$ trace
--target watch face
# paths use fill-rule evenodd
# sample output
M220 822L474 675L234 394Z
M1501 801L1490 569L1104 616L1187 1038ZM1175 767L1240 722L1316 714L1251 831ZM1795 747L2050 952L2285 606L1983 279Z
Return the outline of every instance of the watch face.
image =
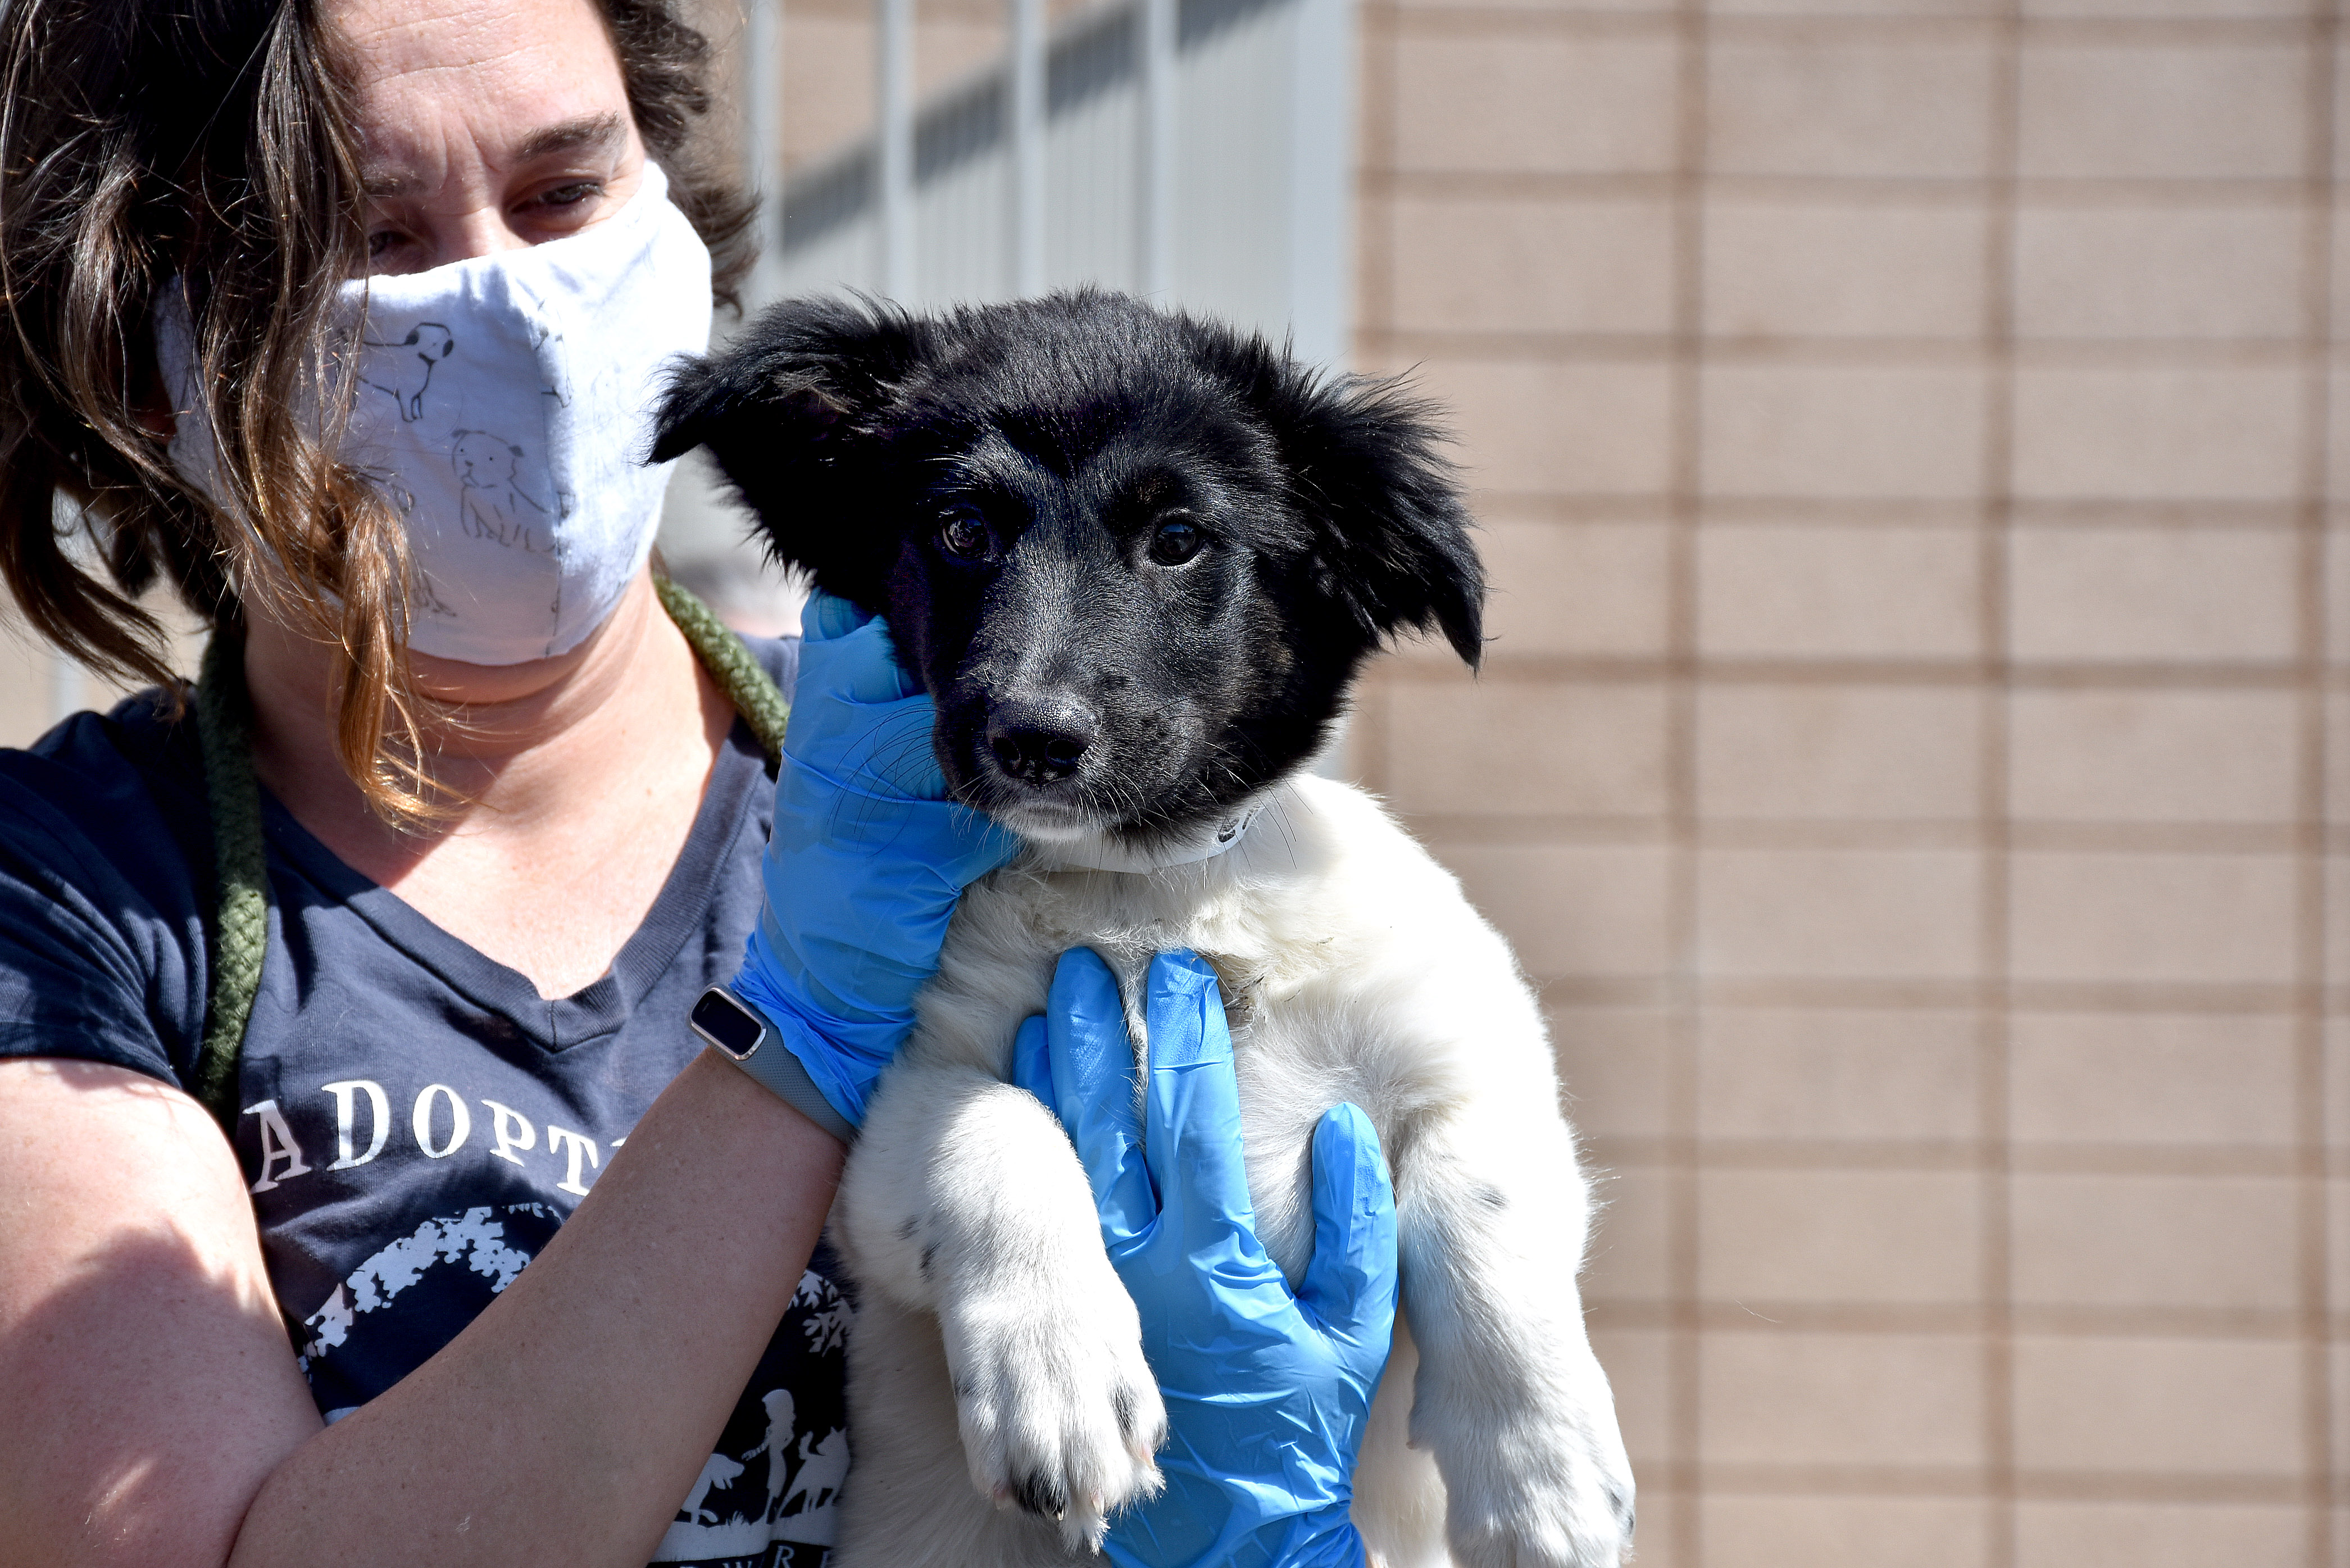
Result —
M759 1043L764 1029L763 1023L739 1002L723 991L713 989L702 994L689 1017L692 1027L701 1036L738 1061L748 1056Z

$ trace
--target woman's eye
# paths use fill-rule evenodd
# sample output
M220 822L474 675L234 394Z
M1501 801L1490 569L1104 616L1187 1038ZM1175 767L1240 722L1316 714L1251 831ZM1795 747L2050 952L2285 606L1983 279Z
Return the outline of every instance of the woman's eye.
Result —
M950 516L941 526L938 535L940 546L944 553L958 559L975 560L983 558L988 553L991 542L990 532L984 522L971 513L959 513Z
M1193 558L1204 542L1204 535L1195 524L1180 518L1170 518L1160 521L1154 532L1149 545L1149 555L1154 562L1166 566L1179 566Z
M583 182L559 187L543 193L536 199L539 205L552 207L567 207L577 204L600 194L603 188L600 183L594 182Z

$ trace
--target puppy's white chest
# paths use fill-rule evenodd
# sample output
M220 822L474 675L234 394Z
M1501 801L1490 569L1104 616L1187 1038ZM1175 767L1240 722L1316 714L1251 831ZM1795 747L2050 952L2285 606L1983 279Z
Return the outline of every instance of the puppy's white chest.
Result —
M1270 1256L1295 1282L1311 1252L1310 1146L1315 1127L1332 1106L1350 1101L1366 1111L1392 1147L1402 1109L1367 1059L1379 1030L1375 1010L1345 971L1347 942L1327 930L1283 929L1315 902L1311 888L1288 884L1275 900L1250 902L1225 889L1202 890L1198 876L1064 873L1001 876L971 890L941 961L964 999L976 992L1004 998L1007 1041L1023 1018L1045 1012L1053 968L1065 951L1087 947L1102 958L1118 981L1139 1069L1147 1063L1146 976L1154 955L1178 950L1196 952L1217 971L1233 1041L1243 1137L1259 1237ZM992 1073L1006 1076L1008 1065L985 1060L986 1039L971 1037L945 1018L927 1019L917 1050L973 1054Z

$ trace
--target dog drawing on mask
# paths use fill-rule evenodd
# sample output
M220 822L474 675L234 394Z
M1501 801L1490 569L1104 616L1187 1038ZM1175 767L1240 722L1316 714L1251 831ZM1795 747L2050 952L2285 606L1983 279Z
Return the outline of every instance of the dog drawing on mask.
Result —
M463 530L468 535L525 551L543 551L547 547L536 527L546 518L547 509L521 488L518 468L525 455L523 449L486 431L462 430L452 431L452 462L459 479Z
M877 1089L834 1210L834 1239L863 1292L849 1358L854 1474L845 1492L839 1568L1016 1568L1093 1563L1109 1516L1155 1490L1164 1416L1131 1305L1104 1251L1088 1183L1051 1114L1007 1081L1017 1025L1042 1011L1058 956L1080 945L1102 954L1135 1012L1151 953L1191 947L1218 971L1232 1021L1254 1213L1264 1249L1295 1285L1312 1251L1308 1140L1326 1109L1352 1100L1375 1122L1394 1177L1402 1269L1401 1313L1357 1472L1353 1512L1375 1563L1615 1568L1629 1548L1634 1490L1606 1378L1587 1343L1576 1282L1592 1209L1537 1005L1505 945L1446 873L1364 793L1311 774L1366 659L1399 632L1434 630L1475 666L1484 587L1459 490L1428 410L1385 384L1313 373L1251 335L1087 291L920 317L874 303L793 301L764 316L724 354L678 371L663 407L657 460L706 444L781 561L887 619L899 659L936 699L935 752L955 795L1021 833L1031 847L963 895L909 1042ZM1228 852L1176 865L1171 850L1245 823Z
M450 330L442 324L426 322L414 326L398 344L365 339L364 347L384 352L369 358L360 379L393 399L403 422L413 422L423 416L424 401L435 366L455 353L455 344Z

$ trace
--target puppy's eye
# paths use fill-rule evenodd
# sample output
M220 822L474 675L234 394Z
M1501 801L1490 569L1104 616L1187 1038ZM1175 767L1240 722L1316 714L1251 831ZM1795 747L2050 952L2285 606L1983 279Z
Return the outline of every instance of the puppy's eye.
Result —
M950 556L964 560L981 560L988 555L992 542L990 530L984 521L974 513L959 510L948 517L940 528L938 538L940 548Z
M1149 555L1154 562L1166 566L1179 566L1193 557L1204 543L1204 535L1195 524L1179 516L1164 519L1156 527L1149 545Z

